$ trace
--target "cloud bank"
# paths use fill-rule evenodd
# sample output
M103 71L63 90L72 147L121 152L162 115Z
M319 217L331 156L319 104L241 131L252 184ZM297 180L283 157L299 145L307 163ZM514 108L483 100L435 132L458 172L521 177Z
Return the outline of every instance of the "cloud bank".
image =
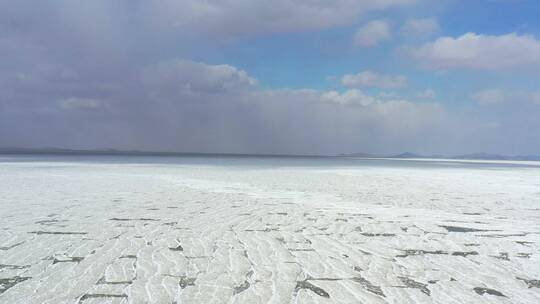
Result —
M374 20L359 28L356 32L354 36L353 42L355 46L359 47L364 48L374 47L385 41L389 40L391 37L391 28L388 22L381 20Z
M530 35L519 35L515 33L497 36L487 35L481 35L473 33L468 33L456 38L450 37L442 37L430 43L424 45L419 48L412 51L413 56L427 65L435 69L446 69L459 68L493 70L497 70L528 66L531 65L538 67L540 66L540 41Z
M350 88L369 87L386 88L384 89L393 88L401 88L406 87L408 82L407 77L399 75L398 76L384 75L368 70L354 75L348 74L342 77L341 81L344 86Z
M256 80L243 71L229 65L213 65L182 59L176 59L141 67L130 82L117 82L110 88L96 79L94 86L106 88L106 93L87 94L84 83L71 83L72 89L69 93L64 90L43 95L39 87L27 87L24 107L16 101L3 102L0 117L1 141L3 145L28 146L111 147L127 149L147 149L210 152L271 153L338 153L366 148L365 144L373 141L393 143L388 147L401 143L403 150L424 130L444 127L439 124L446 114L441 106L434 103L418 104L404 100L382 99L354 90L344 92L308 90L267 90L258 88ZM48 84L59 76L54 73L36 81ZM18 86L24 86L25 79L20 79ZM26 122L21 129L21 121Z
M415 38L418 37L422 37L429 36L436 33L440 31L440 26L436 18L422 18L418 19L410 19L405 22L402 28L402 33L407 36Z

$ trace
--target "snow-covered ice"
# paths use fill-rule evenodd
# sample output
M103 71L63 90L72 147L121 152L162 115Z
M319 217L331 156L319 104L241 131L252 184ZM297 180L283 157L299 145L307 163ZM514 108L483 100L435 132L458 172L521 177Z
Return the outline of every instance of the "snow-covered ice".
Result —
M393 161L346 165L346 161L335 164L314 160L307 165L293 161L257 166L257 159L241 164L198 161L193 163L91 161L10 158L0 162L0 303L289 303L540 303L540 166L490 163L445 165L415 164L411 161Z

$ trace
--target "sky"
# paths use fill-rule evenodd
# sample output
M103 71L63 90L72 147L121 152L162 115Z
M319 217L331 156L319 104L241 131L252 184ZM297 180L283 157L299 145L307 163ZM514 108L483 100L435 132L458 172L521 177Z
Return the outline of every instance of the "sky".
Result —
M3 0L0 4L0 147L140 150L213 153L322 154L356 153L393 154L407 151L425 154L458 154L482 152L515 155L540 155L540 1L534 0L232 0L100 0L88 1L54 0L45 1Z

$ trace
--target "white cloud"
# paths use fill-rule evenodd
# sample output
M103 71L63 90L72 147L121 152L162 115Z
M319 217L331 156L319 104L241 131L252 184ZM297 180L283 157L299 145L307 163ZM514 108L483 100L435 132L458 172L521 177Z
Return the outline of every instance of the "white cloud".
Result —
M400 75L394 76L388 75L384 75L368 70L354 75L348 74L343 76L341 80L342 84L346 87L352 88L367 87L390 88L401 88L406 87L408 81L406 77Z
M474 93L471 97L471 98L479 104L485 106L490 105L501 104L507 101L507 97L503 90L495 89L487 89L489 90L485 90Z
M162 62L147 68L142 75L144 82L152 86L164 88L166 87L175 90L181 90L185 92L196 92L217 93L225 91L236 91L257 85L257 80L249 75L244 71L229 65L210 65L203 63L182 59Z
M505 104L509 104L524 103L529 104L540 105L540 92L520 91L514 91L498 89L487 89L485 90L479 91L471 95L471 99L472 99L480 105L485 106L489 106Z
M535 93L531 93L530 98L531 96L530 102L536 105L540 105L540 92L533 92Z
M390 91L382 91L378 93L377 96L382 99L396 99L398 98L398 94L396 92Z
M421 19L410 19L405 22L402 28L402 33L407 36L416 37L423 37L431 35L439 32L440 28L439 24L436 18L423 18Z
M353 40L353 44L358 47L366 48L370 47L374 47L378 45L382 42L391 39L390 26L386 21L382 20L375 20L368 23L362 27L358 29L354 36Z
M144 1L142 5L142 11L146 12L153 18L153 22L187 29L228 35L291 32L322 29L350 24L357 20L360 15L369 12L415 3L417 0L344 0L322 1L275 0L271 1L263 0L208 0L204 1L196 0L164 0L162 1Z
M437 96L436 92L434 90L430 89L426 89L426 90L418 92L417 95L418 98L425 99L435 99Z
M379 102L376 98L366 95L359 90L355 89L351 89L353 90L348 90L342 93L335 91L330 91L326 92L321 95L321 101L326 102L343 105L356 105L367 106Z
M104 106L104 105L103 101L96 99L88 98L70 97L72 98L68 98L59 100L59 104L62 109L70 110L77 109L98 109Z
M513 33L499 36L481 35L473 33L468 33L456 38L450 37L442 37L417 49L412 51L413 56L427 65L436 69L462 68L495 70L534 65L540 65L540 41L529 35L520 35Z

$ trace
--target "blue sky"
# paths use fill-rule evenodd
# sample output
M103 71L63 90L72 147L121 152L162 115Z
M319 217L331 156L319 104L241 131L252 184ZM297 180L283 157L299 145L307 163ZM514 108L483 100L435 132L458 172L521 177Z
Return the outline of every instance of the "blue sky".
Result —
M430 89L436 91L439 101L447 104L451 107L455 105L467 106L471 102L470 95L481 89L494 87L512 90L531 90L538 89L538 69L506 72L464 70L433 71L420 66L405 56L402 49L430 41L440 36L458 37L469 32L487 35L500 35L515 33L539 36L540 26L538 15L540 11L540 2L528 0L490 0L470 1L442 0L434 4L427 1L421 1L413 6L376 12L363 17L347 26L316 31L270 34L252 37L243 37L229 41L220 41L203 51L197 48L189 52L189 57L197 60L216 64L226 62L247 71L259 80L262 86L269 89L295 89L310 88L320 90L345 90L340 84L339 79L342 75L354 73L365 70L373 70L381 73L405 75L409 80L410 86L399 91L400 95L412 98L420 91ZM384 19L392 26L392 39L371 48L356 48L350 43L355 31L371 19ZM433 18L439 25L439 30L434 34L421 37L410 37L402 34L402 26L410 19Z
M339 76L367 69L375 70L386 73L407 75L420 90L423 85L433 86L440 90L444 90L448 83L463 82L458 88L466 93L473 77L476 86L503 85L513 88L524 88L534 85L532 77L539 74L523 72L522 76L515 73L493 73L481 71L450 71L444 74L437 74L422 68L400 55L400 48L409 45L413 46L423 41L429 41L438 36L446 36L457 37L469 32L490 35L500 35L514 32L539 36L540 26L540 2L528 0L504 1L489 0L471 1L453 1L445 0L436 4L416 5L409 9L375 13L364 17L350 26L332 29L297 33L275 34L239 39L233 42L225 42L206 52L195 51L189 55L198 60L216 63L227 62L248 71L269 88L306 88L329 89L335 87L337 83L327 80L329 76ZM350 43L355 30L371 18L388 20L393 27L393 38L377 47L369 48L354 48ZM405 21L417 18L436 18L440 26L440 30L435 36L420 38L403 37L400 31ZM449 94L457 87L448 87Z
M41 2L8 0L0 3L0 146L135 149L164 151L327 154L356 152L395 153L406 151L447 154L481 152L516 154L540 154L540 81L540 2L532 0L429 1L425 0L356 0L312 1L300 0L252 1L234 0L96 1L80 3L64 0Z

